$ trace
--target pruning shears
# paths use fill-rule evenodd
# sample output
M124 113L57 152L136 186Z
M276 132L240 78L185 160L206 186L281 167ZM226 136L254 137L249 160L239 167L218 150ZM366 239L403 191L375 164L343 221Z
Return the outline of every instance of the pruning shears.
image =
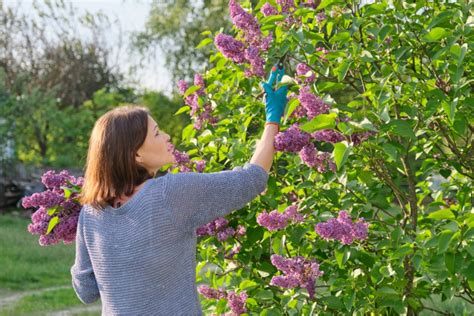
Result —
M283 76L283 72L281 71L284 67L284 63L286 60L288 52L286 52L278 61L278 63L273 66L271 70L272 73L271 73L270 77L269 82L271 82L272 90L274 90L273 85L274 81L279 82L280 82ZM261 98L265 93L265 91L264 91L258 95L257 98ZM278 70L279 70L277 74L274 73Z

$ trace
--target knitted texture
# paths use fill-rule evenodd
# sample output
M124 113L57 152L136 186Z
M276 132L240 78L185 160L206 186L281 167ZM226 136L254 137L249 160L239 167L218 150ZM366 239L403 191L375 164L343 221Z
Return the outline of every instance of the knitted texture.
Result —
M84 205L80 213L76 236L76 255L74 264L71 268L72 284L79 299L87 305L101 299L102 307L102 315L202 315L196 284L196 228L243 207L265 190L269 175L260 165L246 163L243 167L239 166L232 169L213 173L170 173L147 181L144 186L123 205L118 208L108 206L102 211L97 211L89 205Z

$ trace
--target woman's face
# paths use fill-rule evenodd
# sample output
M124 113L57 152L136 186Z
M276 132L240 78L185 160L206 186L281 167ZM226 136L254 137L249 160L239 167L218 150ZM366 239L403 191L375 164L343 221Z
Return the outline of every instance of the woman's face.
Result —
M152 117L148 115L147 135L144 143L137 152L136 160L139 164L147 169L153 175L165 165L176 162L172 152L169 150L168 145L170 138L168 134L160 130L157 124Z

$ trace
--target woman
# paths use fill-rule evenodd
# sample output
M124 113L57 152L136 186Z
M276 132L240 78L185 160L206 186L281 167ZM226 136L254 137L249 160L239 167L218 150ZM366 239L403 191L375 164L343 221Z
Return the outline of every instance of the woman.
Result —
M84 184L80 199L83 206L79 218L76 237L76 258L71 270L73 287L80 300L87 305L101 298L103 315L202 315L195 280L196 258L196 228L244 206L265 190L274 154L273 140L279 129L280 120L286 103L286 86L273 92L272 86L275 81L280 81L284 70L273 67L268 82L262 84L266 94L266 123L262 137L250 162L230 170L212 173L185 173L169 174L153 178L160 168L175 161L168 145L170 137L162 131L150 115L147 109L139 106L123 106L108 112L97 120L90 138Z

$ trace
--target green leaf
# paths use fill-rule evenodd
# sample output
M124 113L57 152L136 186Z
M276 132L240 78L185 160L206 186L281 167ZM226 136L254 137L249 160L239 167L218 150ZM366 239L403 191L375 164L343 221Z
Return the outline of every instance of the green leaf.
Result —
M254 297L264 300L271 300L273 297L273 292L269 290L265 290L261 289L255 293Z
M412 124L411 126L411 121L398 119L400 120L392 120L387 124L381 126L381 129L386 130L388 130L397 135L401 136L405 138L409 138L415 140L416 138L415 133L414 135Z
M340 4L344 3L344 1L340 0L323 0L319 5L316 10L317 11L321 10L332 5L341 3Z
M383 146L384 151L393 161L397 161L398 159L398 153L396 147L388 143L384 143Z
M348 157L350 153L350 148L348 145L347 141L345 141L334 144L334 148L333 153L335 161L337 168L337 170L340 170L344 164Z
M449 35L451 33L440 27L434 27L429 33L424 35L423 38L424 41L429 42L434 42L439 40Z
M51 218L49 222L47 230L46 235L50 233L55 226L59 223L59 219L56 215L55 217Z
M456 103L452 101L449 104L446 100L442 100L441 103L443 109L445 113L448 117L449 121L452 123L454 118L456 107Z
M439 220L446 219L453 219L456 217L450 209L443 209L430 213L427 218Z
M468 281L474 281L474 262L471 262L468 266L464 268L463 275L466 277Z
M334 128L335 126L335 119L338 115L335 113L331 113L327 114L320 114L318 115L310 121L305 123L300 126L300 129L306 132L310 133L318 130L330 128Z
M392 258L395 259L404 257L409 254L413 253L413 250L410 244L405 244L399 248L393 253Z
M65 187L62 187L62 188L64 192L64 197L66 200L69 199L70 195L71 197L72 192L69 188Z
M241 283L240 283L239 287L241 290L245 290L251 288L257 287L259 286L258 283L255 282L251 280L245 280Z
M182 140L188 140L195 134L196 130L194 128L193 124L190 124L184 128L182 132Z
M438 253L444 253L448 249L449 243L454 233L452 231L448 230L444 230L439 236L438 243Z
M463 262L463 258L461 253L456 253L446 252L445 255L445 264L448 271L452 274L454 274L459 271L462 266Z
M262 25L269 24L275 24L275 22L282 21L285 19L285 16L281 15L273 15L266 17L260 20Z
M287 106L285 110L284 124L286 124L288 118L293 112L300 103L298 99L296 98L295 98L290 101L289 101Z
M335 69L336 71L337 77L339 82L341 82L345 77L352 62L352 61L346 59Z
M192 94L200 89L200 87L198 86L192 85L194 86L189 87L185 92L183 96L184 98Z
M64 208L58 205L53 207L52 207L47 210L48 215L51 216L56 213L63 209Z
M178 110L174 115L175 116L187 111L190 110L190 107L186 105L187 106L183 106L179 109Z
M345 44L351 37L350 33L346 31L347 32L342 32L338 33L330 39L330 43L333 44L337 42L338 42L341 44Z
M210 38L206 38L202 40L196 47L196 49L202 48L203 47L212 43L214 41Z
M343 269L345 263L346 263L350 256L350 249L348 249L344 247L345 248L339 249L335 249L335 253L336 261L341 269Z
M363 12L363 16L366 17L368 16L380 14L384 12L387 6L387 3L383 2L381 3L375 3L363 6L362 8Z

